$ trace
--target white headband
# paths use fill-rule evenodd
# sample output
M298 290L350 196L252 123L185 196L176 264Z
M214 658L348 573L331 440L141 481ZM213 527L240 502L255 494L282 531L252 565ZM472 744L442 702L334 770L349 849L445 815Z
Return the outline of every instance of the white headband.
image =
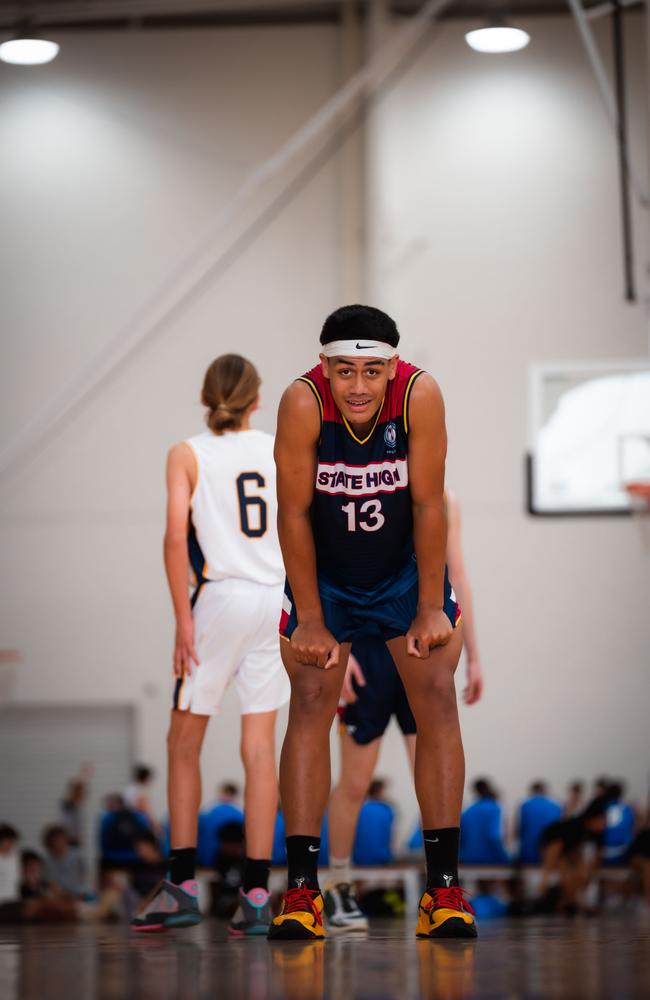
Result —
M361 337L357 340L343 340L330 342L322 346L321 353L326 357L350 357L391 359L397 355L397 349L386 343L368 340Z

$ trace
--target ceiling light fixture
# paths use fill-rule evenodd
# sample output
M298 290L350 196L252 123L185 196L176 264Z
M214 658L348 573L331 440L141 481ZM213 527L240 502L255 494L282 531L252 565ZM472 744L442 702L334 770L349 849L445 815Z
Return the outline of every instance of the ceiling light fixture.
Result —
M31 22L27 20L20 23L17 28L13 38L0 44L0 60L7 63L18 65L39 65L49 63L58 55L60 48L58 44L49 40L38 38Z
M468 45L474 50L482 53L497 54L517 51L526 47L530 41L530 35L522 29L503 26L491 26L465 33L465 39Z

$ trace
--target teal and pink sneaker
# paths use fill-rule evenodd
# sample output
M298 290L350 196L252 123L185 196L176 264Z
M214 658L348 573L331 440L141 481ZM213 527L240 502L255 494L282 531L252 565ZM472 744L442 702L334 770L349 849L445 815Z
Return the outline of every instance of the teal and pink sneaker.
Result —
M228 927L228 931L231 936L238 937L253 935L267 936L271 922L270 893L262 888L254 888L245 893L240 887L239 894L239 905Z
M187 880L177 885L163 878L144 904L140 912L130 923L131 930L139 932L158 932L170 929L197 925L202 919L198 904L199 896L199 883L194 880Z

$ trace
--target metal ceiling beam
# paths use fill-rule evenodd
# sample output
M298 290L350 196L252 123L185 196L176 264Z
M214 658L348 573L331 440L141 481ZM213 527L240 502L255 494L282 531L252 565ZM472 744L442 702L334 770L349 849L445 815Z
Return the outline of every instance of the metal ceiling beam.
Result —
M364 11L377 0L92 0L86 3L57 2L29 4L29 15L37 26L62 29L71 28L131 26L135 23L143 27L245 25L281 23L333 23L339 21L342 7L347 4ZM503 10L501 0L452 0L442 16L446 19L470 19L483 20L492 10ZM565 0L511 0L509 14L525 17L556 16L566 14ZM0 28L10 29L25 16L25 4L0 2ZM410 17L415 15L422 5L418 0L393 0L388 5L392 15ZM587 9L587 17L596 17L611 11L613 5L609 1ZM624 6L643 8L643 0L623 0Z
M586 17L591 21L613 13L615 9L615 4L611 2L605 2L585 10ZM633 7L637 7L642 8L645 4L639 0L621 0L619 6L624 8Z
M150 19L157 20L176 19L189 22L211 20L217 22L267 23L277 20L315 20L330 21L338 19L342 2L350 0L236 0L131 0L95 0L89 3L35 3L29 5L29 16L35 25L51 27L77 26L116 22L131 23ZM18 4L0 4L0 26L9 27L25 17L25 6Z

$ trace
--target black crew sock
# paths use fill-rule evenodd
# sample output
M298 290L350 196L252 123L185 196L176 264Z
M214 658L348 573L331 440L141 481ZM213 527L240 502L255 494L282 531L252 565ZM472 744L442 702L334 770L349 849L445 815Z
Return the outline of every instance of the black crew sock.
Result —
M288 872L288 885L290 889L303 885L312 890L319 890L318 879L318 862L320 847L320 837L295 835L286 837Z
M194 879L195 875L196 861L196 848L188 848L170 849L168 865L169 869L169 880L174 884L178 885L187 880Z
M267 860L252 859L247 856L245 862L242 886L244 893L248 893L252 888L262 888L268 891L268 883L271 861Z
M452 886L458 886L458 859L460 832L460 827L423 830L423 835L426 859L426 888L448 888Z

